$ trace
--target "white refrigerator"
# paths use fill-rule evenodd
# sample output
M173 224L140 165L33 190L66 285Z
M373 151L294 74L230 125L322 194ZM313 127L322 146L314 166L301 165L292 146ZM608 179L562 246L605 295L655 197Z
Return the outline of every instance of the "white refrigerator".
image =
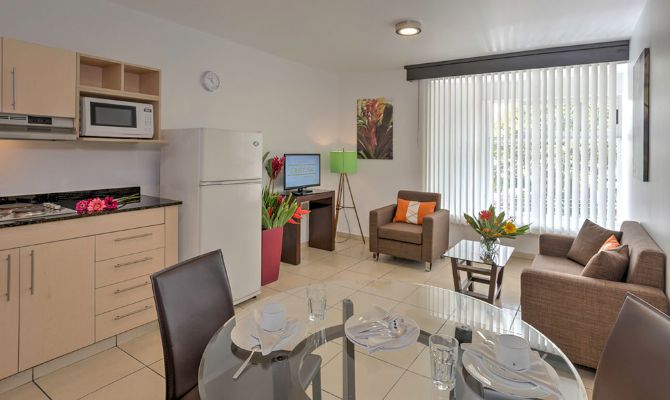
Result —
M262 186L262 134L255 132L245 132L201 128L197 129L165 130L161 134L166 143L161 149L160 178L160 196L183 201L179 216L179 259L184 260L214 250L221 249L231 287L234 303L239 303L260 293L261 271L261 208Z

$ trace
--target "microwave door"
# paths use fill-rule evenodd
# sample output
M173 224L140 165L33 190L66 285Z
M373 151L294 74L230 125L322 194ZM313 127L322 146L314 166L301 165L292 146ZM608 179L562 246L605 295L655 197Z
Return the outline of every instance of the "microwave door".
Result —
M153 137L153 106L144 104L103 99L86 98L82 103L82 136L113 137L142 138L149 138Z

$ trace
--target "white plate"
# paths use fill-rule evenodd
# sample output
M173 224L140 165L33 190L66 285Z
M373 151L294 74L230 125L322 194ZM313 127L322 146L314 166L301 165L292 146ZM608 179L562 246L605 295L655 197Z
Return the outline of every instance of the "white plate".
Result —
M259 344L258 340L252 335L252 332L257 332L257 329L261 329L255 319L253 311L245 315L237 321L231 332L231 339L235 345L243 349L250 351ZM299 326L296 334L282 341L278 347L274 350L280 350L291 351L304 339L307 329L305 322L295 318Z
M413 320L403 316L404 322L407 327L408 333L394 340L392 340L375 349L375 351L393 351L405 348L416 342L420 333L420 329L417 323ZM351 332L351 328L355 326L380 319L379 312L371 311L363 314L354 315L347 319L344 326L345 334L350 341L355 344L366 349L370 348L369 347L367 339L357 339Z
M506 379L501 376L501 369L498 369L494 372L490 362L472 355L467 351L462 354L462 364L469 374L483 385L501 393L524 398L533 398L544 399L551 398L552 395L539 387L530 383L511 380ZM555 382L559 383L559 378L554 369L542 359L531 364L531 368L542 368L551 378Z

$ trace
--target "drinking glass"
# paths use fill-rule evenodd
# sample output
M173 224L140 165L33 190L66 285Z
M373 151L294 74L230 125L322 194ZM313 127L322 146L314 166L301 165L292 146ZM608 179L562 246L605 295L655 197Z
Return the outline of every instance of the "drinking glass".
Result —
M457 340L453 337L434 334L429 337L429 346L431 365L431 371L433 383L436 388L440 390L450 390L455 387L457 366L458 362L458 353L459 344Z
M326 293L326 289L324 284L313 284L306 287L307 295L308 317L310 321L324 320L325 316L326 306L327 300Z

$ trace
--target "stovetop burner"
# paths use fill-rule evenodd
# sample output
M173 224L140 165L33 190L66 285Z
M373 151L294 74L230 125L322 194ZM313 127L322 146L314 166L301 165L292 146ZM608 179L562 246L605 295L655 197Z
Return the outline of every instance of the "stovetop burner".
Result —
M22 219L27 219L42 216L47 216L73 213L76 211L59 206L61 205L50 203L34 204L28 203L14 203L12 204L6 204L0 205L0 221L8 221Z

